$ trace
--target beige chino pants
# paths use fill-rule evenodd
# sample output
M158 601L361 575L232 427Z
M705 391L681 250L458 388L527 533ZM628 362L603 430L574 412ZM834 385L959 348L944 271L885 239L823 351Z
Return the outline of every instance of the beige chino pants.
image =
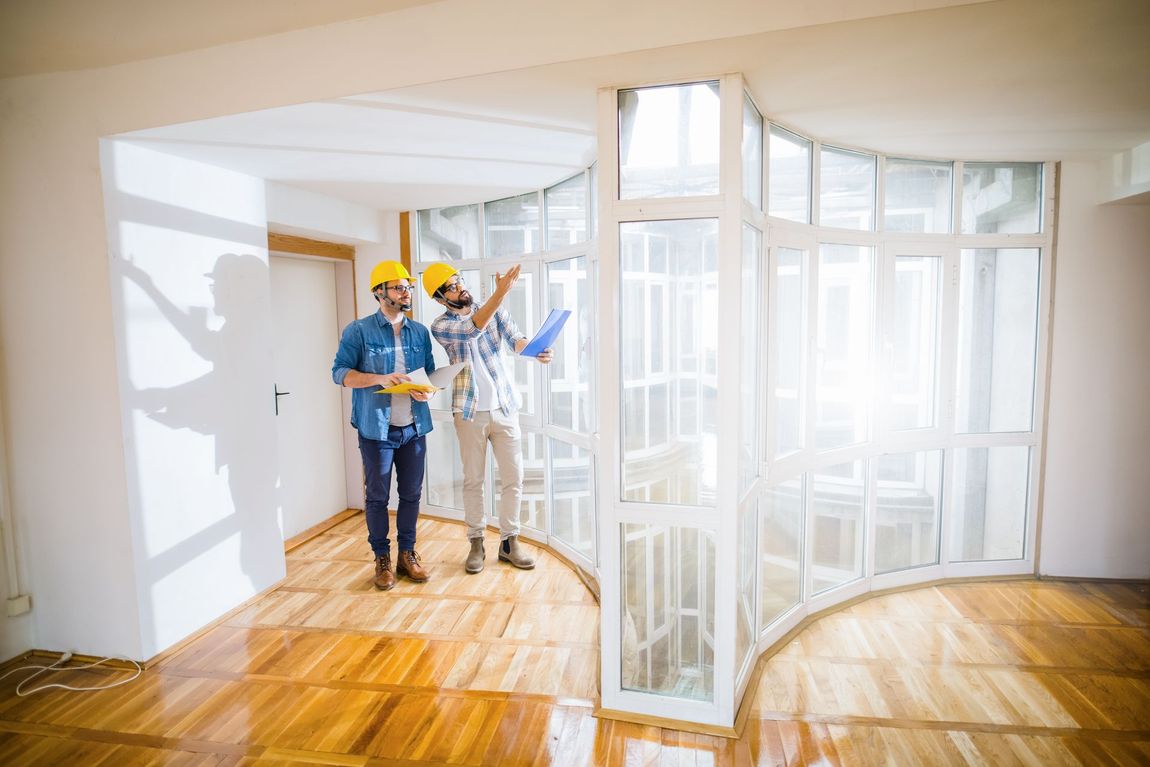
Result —
M468 538L480 538L484 536L486 503L485 490L487 447L490 442L496 461L500 494L498 509L501 540L519 534L519 515L523 481L521 450L521 436L518 414L504 415L500 409L476 412L472 421L465 421L459 412L454 415L464 474L463 493L464 512Z

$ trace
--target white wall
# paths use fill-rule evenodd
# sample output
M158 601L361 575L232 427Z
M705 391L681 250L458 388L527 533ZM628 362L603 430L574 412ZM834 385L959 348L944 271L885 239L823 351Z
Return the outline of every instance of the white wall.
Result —
M108 251L99 162L99 139L113 134L227 114L564 61L945 4L909 0L808 4L738 0L717 6L677 0L666 9L676 24L651 24L648 5L595 0L577 4L529 0L506 0L494 14L492 4L448 0L379 16L99 69L0 80L0 340L3 401L12 512L33 603L33 631L25 631L26 620L3 619L1 648L72 649L90 653L117 652L139 657L145 653L132 533Z
M278 183L270 182L266 184L267 202L267 222L274 231L308 237L346 242L350 240L374 243L382 242L386 236L384 217L378 210Z
M102 155L127 488L129 523L140 624L139 657L149 658L281 579L286 571L276 508L277 454L273 396L274 370L264 185L262 180L121 142L104 141Z
M22 97L15 97L5 80L0 86L8 98L0 144L0 326L3 333L5 413L10 493L20 557L30 576L22 587L32 595L33 648L141 655L139 624L130 541L106 245L95 123L80 128L79 105L90 106L81 81L57 90L42 82L27 83ZM5 647L9 647L13 622L4 620Z
M1143 195L1142 203L1150 202L1150 176L1150 142L1146 142L1113 156L1108 161L1100 165L1099 194L1101 201L1110 202L1139 195Z
M422 9L101 69L0 80L0 335L11 510L33 607L31 615L10 620L0 614L0 645L8 656L33 648L146 657L148 652L138 589L118 376L107 237L99 162L99 139L112 134L223 114L412 84L420 81L551 60L552 48L506 53L515 46L489 46L490 39L466 52L446 35L428 49L425 30L433 28L444 8L430 5ZM340 57L300 54L323 50L343 50ZM535 23L542 31L551 22L540 10Z
M1044 501L1040 546L1040 570L1043 575L1150 579L1150 499L1146 480L1150 454L1150 205L1095 204L1099 187L1097 167L1089 162L1063 163L1054 302L1053 344Z

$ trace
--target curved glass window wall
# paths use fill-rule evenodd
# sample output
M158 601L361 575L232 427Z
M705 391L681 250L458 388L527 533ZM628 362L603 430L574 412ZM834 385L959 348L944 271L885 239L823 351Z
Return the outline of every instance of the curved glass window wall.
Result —
M495 275L521 263L521 276L503 304L522 333L532 336L551 309L567 309L572 314L554 346L553 362L546 367L503 351L519 397L523 477L520 522L524 536L548 545L590 574L596 572L596 467L592 434L598 428L594 393L595 365L592 340L597 330L593 307L596 299L593 168L571 176L548 188L500 200L417 211L413 270L418 281L430 262L451 262L480 302L490 295ZM425 502L429 511L448 518L463 519L463 473L451 410L450 389L435 395L431 403L435 427L428 437L429 456ZM497 525L498 467L490 460L485 503L489 521ZM445 310L421 290L417 303L417 320L428 325ZM437 364L447 364L446 353L433 343Z
M765 121L738 75L707 82L620 90L602 101L601 125L616 125L618 145L600 150L601 221L602 475L603 708L725 726L733 721L756 656L811 613L872 590L950 577L1031 573L1034 555L1034 503L1039 456L1051 237L1044 227L1053 196L1042 163L971 163L947 159L890 157L836 144Z
M950 577L1031 573L1034 559L1034 506L1041 442L1051 237L1045 226L1053 197L1045 165L891 157L820 141L764 119L739 75L701 82L603 91L599 163L546 189L505 199L416 212L417 272L436 261L451 261L478 293L489 295L495 273L522 262L522 277L504 305L528 335L554 307L573 311L549 368L509 359L521 397L525 485L521 518L526 535L548 544L599 579L602 597L602 704L605 715L644 714L723 727L732 724L757 655L812 613L872 590ZM426 502L447 516L462 517L462 472L446 393L435 398ZM429 324L442 309L423 296L418 319Z

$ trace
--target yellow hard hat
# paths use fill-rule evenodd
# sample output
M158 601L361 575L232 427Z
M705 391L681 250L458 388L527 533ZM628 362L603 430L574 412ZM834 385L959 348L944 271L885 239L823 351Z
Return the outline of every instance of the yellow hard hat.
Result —
M406 279L410 280L411 276L401 262L390 260L378 262L373 268L370 275L369 287L372 291L378 286L387 282L402 279Z
M444 285L451 276L458 274L458 270L447 263L441 262L437 262L428 266L422 275L422 283L425 290L429 296L433 297L438 289Z

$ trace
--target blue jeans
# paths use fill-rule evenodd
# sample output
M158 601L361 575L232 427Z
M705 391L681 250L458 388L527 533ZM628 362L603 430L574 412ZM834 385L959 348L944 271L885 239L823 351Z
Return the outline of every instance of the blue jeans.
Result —
M426 437L418 436L414 424L402 427L389 427L387 441L373 440L359 435L359 444L364 466L365 484L365 514L370 545L376 557L390 553L388 506L393 466L396 473L398 497L396 531L399 551L414 550L416 539L416 523L418 518L426 460Z

